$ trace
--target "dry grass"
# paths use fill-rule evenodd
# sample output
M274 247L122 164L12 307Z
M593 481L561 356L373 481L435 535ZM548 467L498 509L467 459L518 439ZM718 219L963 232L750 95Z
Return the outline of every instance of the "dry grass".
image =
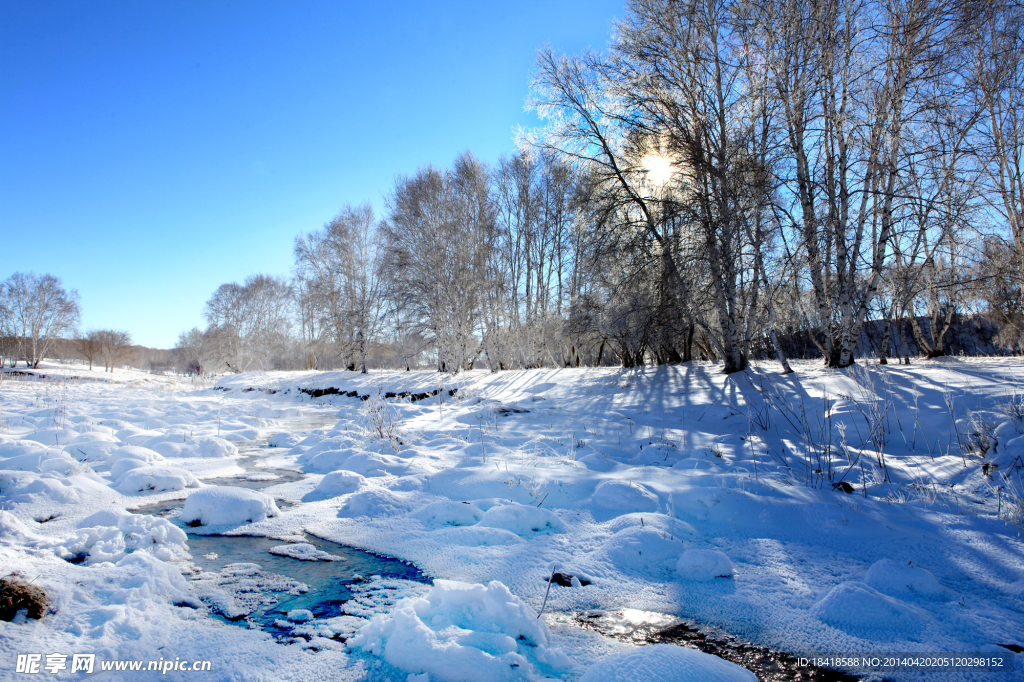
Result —
M14 575L0 578L0 620L11 622L21 609L26 609L28 618L40 619L48 608L48 599L45 591Z

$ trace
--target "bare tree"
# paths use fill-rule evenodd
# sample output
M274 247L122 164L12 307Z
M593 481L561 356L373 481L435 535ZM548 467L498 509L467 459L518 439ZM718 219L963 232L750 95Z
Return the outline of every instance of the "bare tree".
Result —
M18 355L28 366L36 368L57 339L74 331L80 319L77 290L66 291L61 285L60 279L49 274L38 276L33 273L16 272L0 285L0 317L6 319L8 331L18 344Z
M252 368L271 369L273 358L286 354L291 334L291 310L292 298L290 286L284 279L265 275L251 275L242 286L234 282L221 285L206 304L204 314L210 326L208 334L222 362L232 371L241 372Z
M209 373L209 367L213 364L215 356L213 341L208 333L194 326L191 330L181 332L174 350L180 367L189 375L200 376Z
M357 207L347 206L321 230L297 238L295 246L296 276L302 331L308 349L317 348L324 332L329 330L336 345L350 367L354 368L357 360L362 372L366 372L369 346L378 341L385 318L385 286L389 280L381 276L382 251L376 222L370 204Z
M413 326L412 331L421 333L435 345L438 370L454 373L471 367L484 351L479 334L485 334L484 295L487 268L495 241L494 205L489 192L489 172L483 164L468 153L459 156L449 171L429 167L410 178L399 178L388 200L389 218L381 227L387 250L386 268L393 279L390 295L393 305L402 308Z
M106 329L97 331L91 334L98 349L98 354L103 360L106 371L111 372L129 356L132 351L132 341L131 336L127 331Z
M90 371L92 370L95 359L99 357L101 352L100 330L89 330L86 334L77 340L77 347L80 354L88 361Z

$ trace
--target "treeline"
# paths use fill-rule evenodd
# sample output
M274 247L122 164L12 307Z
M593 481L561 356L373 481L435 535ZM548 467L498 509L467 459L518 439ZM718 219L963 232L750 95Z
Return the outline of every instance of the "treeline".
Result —
M178 364L176 354L170 350L153 349L133 344L131 336L127 331L108 329L79 331L80 315L79 296L76 290L65 290L60 279L52 275L16 272L0 284L0 369L7 365L14 369L22 361L26 368L38 368L44 357L64 362L79 361L93 369L94 362L103 365L106 372L125 366L158 371L174 370Z
M548 125L522 136L521 151L488 166L467 152L447 168L428 166L396 181L379 221L368 206L348 207L323 228L296 238L294 272L289 280L261 275L219 288L206 306L207 329L183 333L178 349L196 372L218 369L436 366L440 371L619 363L625 366L703 359L720 360L726 372L742 370L752 357L772 355L788 370L786 349L810 345L829 367L846 367L868 348L883 363L912 347L932 358L948 353L948 332L962 319L984 315L1000 350L1020 353L1024 331L1022 277L1024 266L1024 7L1012 0L937 1L631 0L606 52L566 56L544 49L539 58L530 102Z

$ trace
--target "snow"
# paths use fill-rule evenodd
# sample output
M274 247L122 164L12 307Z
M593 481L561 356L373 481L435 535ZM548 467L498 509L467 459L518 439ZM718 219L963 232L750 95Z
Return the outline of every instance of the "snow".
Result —
M269 517L277 516L279 511L273 499L265 494L251 489L222 486L211 486L199 490L189 495L179 517L182 522L207 526L236 525L261 521Z
M353 493L366 486L366 479L362 476L354 472L343 470L339 470L326 475L318 484L314 492L318 497L322 498L335 497Z
M294 543L292 544L282 545L273 547L268 550L270 553L282 556L286 556L305 561L345 561L344 557L332 554L318 549L310 543Z
M392 665L408 673L427 674L432 679L454 682L502 682L508 680L529 679L531 670L553 671L569 667L569 659L560 651L549 647L550 634L547 627L530 608L497 580L485 585L436 580L433 587L426 595L399 602L391 612L376 616L350 640L349 645L381 656Z
M579 628L570 614L633 609L684 617L785 652L1005 651L998 644L1024 644L1024 564L1018 474L1024 475L1024 428L1005 411L1006 396L1021 390L1024 364L1020 359L949 360L836 371L799 361L785 378L769 363L729 377L710 363L624 370L608 368L461 373L453 377L427 372L272 372L231 375L212 387L130 372L69 384L65 400L41 382L6 379L0 391L0 573L19 571L52 595L53 611L41 620L0 624L0 654L34 651L38 641L55 651L95 651L110 659L177 655L221 661L220 676L247 680L364 679L625 679L652 665L660 679L689 679L678 647L635 647ZM284 639L214 618L244 618L267 600L303 594L300 582L259 568L266 554L218 571L197 571L186 532L270 536L274 554L336 571L331 555L309 543L307 534L416 563L436 584L401 587L404 601L382 599L379 578L354 586L344 614L288 621ZM444 387L441 399L387 401L397 414L402 444L376 439L368 428L364 402L341 395L312 399L297 388L334 386L343 392L431 392ZM871 406L885 411L881 454L872 438ZM713 658L699 680L739 673ZM931 674L935 681L984 679L980 673ZM553 566L577 580L547 589ZM855 491L832 489L828 466ZM165 520L146 512L152 505L173 509ZM1024 657L1017 656L1018 670L1005 679L1024 680ZM895 682L916 679L910 672L884 675Z
M715 550L687 549L680 556L676 566L677 573L683 580L706 581L717 578L730 578L734 576L735 571L732 563L724 553Z
M199 487L200 483L192 473L180 468L157 466L143 466L136 468L132 468L119 477L113 487L125 494L150 491L159 492L170 490Z
M660 682L756 682L756 676L746 669L717 657L695 650L667 644L657 644L607 657L588 670L579 682L647 682L656 680Z
M928 614L908 604L886 595L861 582L847 581L834 587L819 601L811 607L810 612L823 622L852 634L873 639L889 638L906 640L918 640L922 626Z
M874 589L891 596L905 598L919 597L929 599L937 599L950 598L950 593L938 581L932 573L923 568L913 566L912 562L899 563L890 559L881 559L873 564L867 571L864 582Z

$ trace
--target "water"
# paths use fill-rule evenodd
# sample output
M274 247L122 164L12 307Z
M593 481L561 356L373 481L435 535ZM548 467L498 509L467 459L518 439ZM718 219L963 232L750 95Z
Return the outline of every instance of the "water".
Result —
M755 644L719 629L663 614L625 608L619 612L593 611L581 614L559 614L556 619L563 622L569 622L637 646L666 643L697 649L737 664L753 672L760 682L806 681L823 682L857 682L857 677L837 671L811 666L799 666L796 658L792 655Z
M413 565L397 559L380 556L305 534L302 541L343 560L325 561L308 561L269 553L271 548L291 544L264 537L248 536L196 535L189 534L188 542L194 565L203 572L194 577L202 579L203 574L218 573L231 574L223 570L233 564L257 564L269 580L276 576L284 576L307 586L309 591L282 590L273 592L274 603L261 603L243 618L229 618L243 624L255 623L265 630L279 636L286 636L289 629L280 627L277 622L286 618L289 612L299 609L310 610L316 619L334 618L345 614L344 605L356 596L353 588L365 585L367 578L376 575L386 578L423 583L430 579ZM246 575L238 580L220 584L221 588L250 590L252 582Z
M357 613L363 618L371 614L368 605L386 606L402 596L419 591L415 586L430 582L429 578L413 565L400 560L381 556L304 534L301 541L342 560L310 561L269 553L271 548L296 544L258 536L196 535L188 528L180 525L188 534L188 544L195 572L190 576L201 594L215 616L246 627L257 626L283 641L295 639L291 628L285 621L289 612L307 609L319 621ZM236 477L225 477L203 480L208 485L232 486L260 490L283 483L301 480L306 475L299 471L264 466L266 458L283 453L282 449L268 447L265 440L240 444L238 464L246 473ZM281 426L293 431L315 429L334 425L338 420L331 412L282 421ZM183 498L139 507L135 512L174 519L184 504ZM277 506L284 511L294 504L277 498ZM378 575L385 580L371 579Z

